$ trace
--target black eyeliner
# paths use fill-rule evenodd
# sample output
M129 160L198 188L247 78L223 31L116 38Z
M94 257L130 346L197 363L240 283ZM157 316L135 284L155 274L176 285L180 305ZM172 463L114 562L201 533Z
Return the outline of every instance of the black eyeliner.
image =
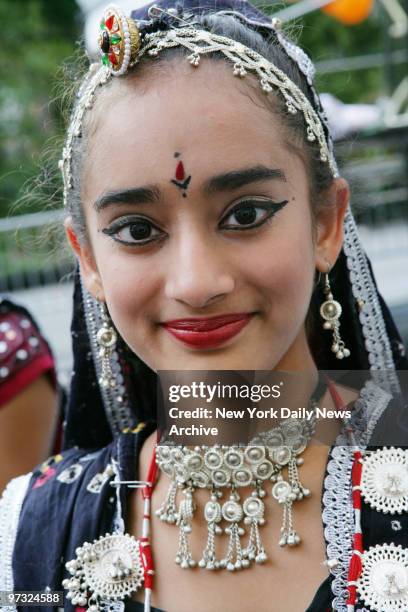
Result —
M246 231L260 227L267 221L270 219L290 201L288 200L284 200L280 202L275 202L266 198L250 198L246 199L243 199L233 206L223 218L226 218L233 214L235 210L239 210L240 205L251 204L256 204L255 208L264 208L264 210L269 211L268 215L266 217L256 224L238 227L238 226L225 227L230 231ZM263 205L259 204L263 202Z
M275 202L268 198L257 196L259 197L244 198L235 203L229 211L223 217L227 218L241 207L247 205L252 205L256 208L262 208L268 212L267 216L257 223L252 225L230 226L224 227L230 231L248 231L262 226L269 220L290 201L284 200L280 202ZM156 230L161 231L152 221L144 217L131 215L119 218L113 221L108 227L101 230L101 232L110 237L118 243L125 246L134 247L141 247L162 240L163 236L148 238L144 240L135 240L135 242L128 242L115 237L116 233L134 223L142 221L147 223Z
M133 223L141 221L148 223L153 227L159 229L152 221L146 218L139 215L137 216L131 215L133 216L127 216L121 217L112 221L109 227L102 229L101 231L106 234L110 236L115 232L119 230L133 222Z
M130 242L120 239L115 236L119 231L127 227L133 223L136 223L141 221L149 224L153 228L159 231L162 231L150 220L144 217L131 215L133 216L130 216L121 217L112 221L108 228L102 228L101 232L113 239L116 242L122 245L132 247L141 247L162 240L164 236L158 236L141 240L135 240L134 242Z
M101 231L111 237L111 239L121 245L131 247L142 247L163 240L164 236L160 236L146 239L143 241L128 242L124 240L116 238L114 233L109 233L111 232L103 230Z

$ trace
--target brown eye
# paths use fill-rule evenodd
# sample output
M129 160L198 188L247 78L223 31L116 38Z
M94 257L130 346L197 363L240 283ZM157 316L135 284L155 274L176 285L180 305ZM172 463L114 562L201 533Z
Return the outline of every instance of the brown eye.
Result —
M246 225L254 223L257 219L257 213L256 209L253 205L247 206L243 206L234 212L235 217L239 224Z
M135 240L143 240L149 238L151 234L152 226L148 222L140 221L135 223L131 223L128 228L129 233L131 237Z
M243 201L235 205L224 218L222 224L223 228L231 230L241 230L241 231L253 229L261 226L277 212L287 204L287 200L278 203L262 197L252 199Z
M143 246L159 239L165 234L152 223L148 219L140 218L123 217L112 222L109 227L102 230L103 233L109 236L114 240L128 246Z
M231 210L229 214L223 219L223 226L229 229L249 229L260 225L274 214L274 210L269 207L246 203L246 204L238 206Z

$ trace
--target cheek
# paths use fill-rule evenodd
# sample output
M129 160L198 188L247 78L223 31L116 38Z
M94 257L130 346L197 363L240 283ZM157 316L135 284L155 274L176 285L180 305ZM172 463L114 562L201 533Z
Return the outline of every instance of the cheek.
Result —
M148 364L150 361L148 348L151 344L151 321L156 320L153 314L155 289L149 279L133 271L131 275L116 276L116 280L107 285L106 298L110 314L119 333L129 347Z
M311 232L304 230L309 226L306 216L302 223L288 223L286 229L282 225L269 240L264 242L259 248L254 248L251 256L243 260L248 262L247 266L247 279L251 278L253 283L262 292L267 305L267 311L273 319L277 329L283 329L285 323L303 321L309 305L313 283L314 273L314 250Z
M106 301L110 314L120 334L132 348L136 338L138 344L143 341L145 333L143 322L148 320L157 321L158 313L154 312L154 298L157 294L160 286L160 279L157 272L158 265L155 257L144 257L122 251L109 244L108 240L98 239L100 243L95 245L95 257L102 283Z
M310 216L300 215L298 211L285 216L261 238L235 246L229 246L223 254L226 264L236 280L235 290L236 304L242 299L242 303L262 312L269 336L273 336L280 346L286 346L296 335L304 322L309 305L314 275L314 251ZM94 255L101 279L108 308L117 329L131 349L150 365L157 357L152 324L159 322L167 309L163 297L163 287L166 281L165 274L167 256L166 249L143 255L127 252L119 248L103 235L95 232L93 239Z

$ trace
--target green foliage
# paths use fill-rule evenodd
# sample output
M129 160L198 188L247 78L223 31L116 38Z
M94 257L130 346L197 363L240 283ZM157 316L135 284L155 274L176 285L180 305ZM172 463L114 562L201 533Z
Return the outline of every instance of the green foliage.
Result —
M384 64L377 67L354 71L342 71L331 74L317 73L316 84L319 91L326 91L331 93L347 103L372 103L380 96L387 94L390 85L394 88L406 72L406 64L395 68L394 83L387 83L384 69L386 61L384 52L387 47L391 51L399 48L406 49L406 39L399 39L392 41L388 35L388 27L390 23L390 18L378 1L370 17L358 25L346 26L320 10L312 12L290 23L285 29L300 45L310 56L317 65L321 62L374 54L383 55ZM270 12L274 13L285 7L286 2L274 2ZM257 3L265 9L265 3Z
M0 18L2 25L2 43L3 55L0 71L0 216L6 216L10 211L19 193L23 183L38 172L38 157L46 141L57 133L61 126L61 117L58 107L50 102L50 94L55 83L58 68L65 58L72 55L76 47L75 41L79 36L82 27L78 20L78 8L74 0L60 0L54 3L47 0L4 0L0 4ZM30 210L41 207L41 204L34 204Z
M374 13L371 17L360 24L346 27L330 16L321 11L317 11L304 17L302 21L302 30L299 42L308 54L312 57L314 62L379 53L383 51L383 33L379 14ZM344 102L351 103L362 102L373 103L380 93L383 85L383 69L382 67L348 72L337 72L333 74L327 74L317 75L316 83L319 91L327 91L338 97Z

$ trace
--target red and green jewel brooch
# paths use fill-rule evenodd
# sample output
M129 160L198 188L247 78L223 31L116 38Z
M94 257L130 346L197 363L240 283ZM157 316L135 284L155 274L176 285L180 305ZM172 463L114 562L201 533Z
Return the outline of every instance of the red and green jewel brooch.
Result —
M106 11L104 16L100 23L99 46L103 64L108 67L111 73L118 76L124 74L127 70L130 64L136 57L140 47L140 34L135 22L131 18L127 18L125 14L118 7L110 6Z

